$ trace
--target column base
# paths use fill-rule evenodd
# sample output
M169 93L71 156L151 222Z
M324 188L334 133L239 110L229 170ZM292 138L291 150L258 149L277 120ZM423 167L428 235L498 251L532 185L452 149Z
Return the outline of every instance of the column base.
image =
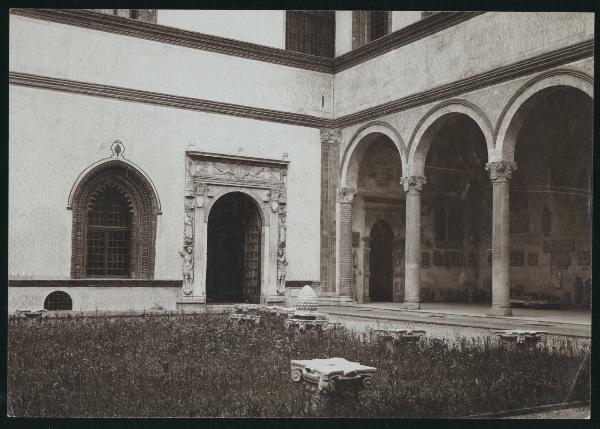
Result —
M186 311L191 311L204 310L206 307L206 296L181 296L176 302L176 308Z
M489 316L504 317L508 316L512 316L512 310L510 306L502 305L496 305L492 304L492 306L485 315Z
M401 309L408 310L419 310L420 308L420 303L418 302L403 302L401 305Z

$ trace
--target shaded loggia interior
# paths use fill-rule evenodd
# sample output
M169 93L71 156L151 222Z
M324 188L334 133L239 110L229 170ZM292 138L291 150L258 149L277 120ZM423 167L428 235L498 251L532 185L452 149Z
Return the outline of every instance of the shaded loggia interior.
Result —
M425 174L427 181L422 193L422 222L421 301L491 302L491 268L487 261L487 251L491 248L492 216L492 186L485 169L487 158L487 149L484 135L476 122L465 114L453 113L439 118L432 126L433 133L425 164Z
M400 181L402 174L402 164L398 149L388 137L382 134L366 136L361 143L367 146L358 165L357 193L353 201L353 278L355 286L356 299L360 301L402 301L404 297L404 252L405 222L405 197Z
M528 297L569 306L589 306L591 297L592 182L593 102L585 93L571 87L557 86L540 91L526 101L518 110L513 121L521 124L515 143L515 158L518 168L513 174L510 186L511 240L511 295L513 299Z

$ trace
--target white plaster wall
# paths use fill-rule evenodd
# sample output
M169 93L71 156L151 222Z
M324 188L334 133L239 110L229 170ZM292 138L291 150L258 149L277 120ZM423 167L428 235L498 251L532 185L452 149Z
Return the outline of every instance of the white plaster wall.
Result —
M392 32L396 31L416 22L421 20L421 16L422 12L420 11L392 11Z
M590 13L503 13L489 12L423 39L417 41L336 74L334 85L335 97L335 116L339 117L448 83L479 73L592 38L594 34L594 15Z
M336 25L335 34L335 56L340 56L352 50L352 11L336 11L335 14Z
M42 309L46 298L51 292L58 291L66 292L71 297L74 311L83 311L106 310L117 311L144 310L159 306L166 310L175 310L177 300L182 290L178 287L95 287L85 286L87 287L68 287L62 288L40 287L8 287L8 311L13 312L20 309Z
M181 275L181 261L178 252L182 246L183 223L184 158L186 150L193 150L279 159L287 151L289 160L288 183L288 280L319 280L320 148L319 129L314 129L114 100L35 89L11 86L9 113L9 277L16 279L68 279L70 275L72 212L66 209L69 192L78 175L89 165L111 155L110 144L118 138L125 146L124 156L144 170L156 186L162 206L162 215L158 215L157 230L155 279L178 279Z
M333 76L326 74L183 47L56 23L10 15L10 28L9 69L12 71L155 92L317 116L327 118L332 117L333 95Z
M286 14L285 10L172 10L158 9L157 14L157 23L159 24L212 35L234 39L281 49L285 49L285 20Z

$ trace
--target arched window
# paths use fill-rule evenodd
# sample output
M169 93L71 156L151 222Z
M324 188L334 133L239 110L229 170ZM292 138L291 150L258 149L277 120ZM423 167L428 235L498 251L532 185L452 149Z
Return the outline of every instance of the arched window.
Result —
M73 278L117 278L152 279L154 271L156 224L156 217L159 211L158 199L151 184L143 174L127 162L112 159L92 169L79 181L73 192L71 206L73 211L72 262L71 274Z
M57 291L49 294L46 298L44 302L44 309L49 311L64 310L72 310L72 301L71 297L66 293L61 291Z
M103 188L98 190L92 197L87 212L87 225L86 238L87 246L86 277L130 277L131 236L132 214L127 197L113 184L106 184Z

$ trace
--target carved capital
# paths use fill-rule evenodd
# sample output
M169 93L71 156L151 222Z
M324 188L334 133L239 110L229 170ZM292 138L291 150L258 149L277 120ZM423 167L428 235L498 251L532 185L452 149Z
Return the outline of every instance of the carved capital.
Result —
M321 143L326 144L339 144L341 141L341 128L320 128L320 137Z
M358 191L354 188L348 187L341 187L338 194L339 202L342 203L352 203L354 197L357 192Z
M426 178L422 176L408 176L400 178L400 182L403 186L405 192L421 192L423 184L426 184L427 182Z
M494 183L506 182L510 179L512 175L512 171L517 170L517 165L515 162L505 161L496 161L485 164L485 169L489 172L490 178Z

